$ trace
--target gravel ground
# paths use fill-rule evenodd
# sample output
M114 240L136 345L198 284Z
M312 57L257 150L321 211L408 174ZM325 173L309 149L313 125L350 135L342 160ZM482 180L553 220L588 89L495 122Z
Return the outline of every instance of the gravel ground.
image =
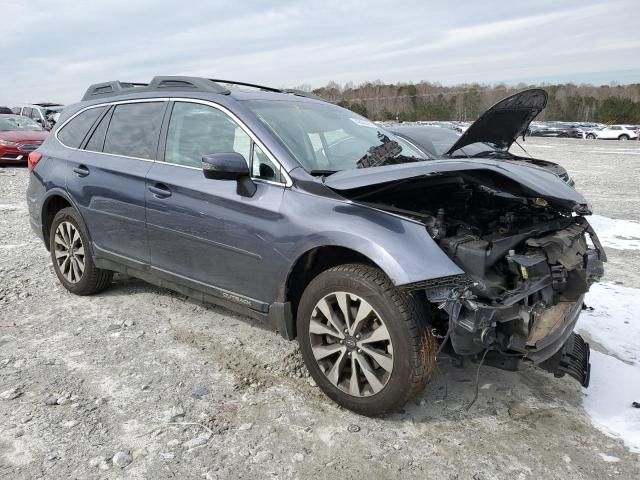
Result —
M486 367L480 371L480 396L469 412L464 408L472 398L476 369L471 365L457 370L441 359L438 375L422 394L398 413L381 419L370 419L345 411L326 399L309 378L295 343L286 341L244 317L120 275L108 291L93 297L72 296L57 283L45 248L30 231L24 197L28 175L25 168L0 168L0 478L331 478L544 479L640 478L640 456L593 427L582 406L582 389L571 379L559 379L531 367L514 374ZM566 166L599 215L616 219L639 220L640 143L544 139L528 139L524 146L534 157L552 159ZM640 251L611 250L606 280L640 289Z

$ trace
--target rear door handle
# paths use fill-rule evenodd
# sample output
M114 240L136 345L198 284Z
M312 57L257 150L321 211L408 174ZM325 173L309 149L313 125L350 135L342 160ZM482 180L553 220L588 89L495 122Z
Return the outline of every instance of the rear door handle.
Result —
M73 168L73 172L77 174L80 177L84 177L88 176L90 172L88 168L86 166L82 165L78 165L77 167Z
M167 186L163 184L158 183L153 186L149 186L148 189L151 193L153 193L156 198L161 199L170 197L172 194L168 187Z

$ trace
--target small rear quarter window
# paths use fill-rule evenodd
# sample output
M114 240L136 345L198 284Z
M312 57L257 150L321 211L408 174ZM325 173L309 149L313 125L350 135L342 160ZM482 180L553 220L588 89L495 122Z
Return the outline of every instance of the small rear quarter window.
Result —
M64 126L61 129L57 134L57 137L62 144L68 147L75 148L79 148L83 140L93 125L107 107L102 106L86 110L76 116Z

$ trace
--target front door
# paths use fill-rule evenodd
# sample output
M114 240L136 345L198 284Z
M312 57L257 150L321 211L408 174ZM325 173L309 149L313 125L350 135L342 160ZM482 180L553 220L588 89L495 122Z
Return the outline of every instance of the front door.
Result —
M224 112L210 105L184 101L175 101L167 128L164 162L156 162L148 173L146 197L148 235L152 266L201 285L205 289L212 287L257 300L273 301L264 297L273 262L283 261L276 251L272 239L280 221L279 211L285 188L280 181L280 170L251 138L246 131ZM251 198L237 194L237 181L206 179L202 172L201 159L205 154L240 152L250 164L258 188Z

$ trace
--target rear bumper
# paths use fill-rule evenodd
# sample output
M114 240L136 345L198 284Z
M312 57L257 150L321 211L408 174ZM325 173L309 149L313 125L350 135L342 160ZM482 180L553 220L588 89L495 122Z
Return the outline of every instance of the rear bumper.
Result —
M30 225L33 232L44 242L44 240L42 224L38 222L32 217L30 215Z

